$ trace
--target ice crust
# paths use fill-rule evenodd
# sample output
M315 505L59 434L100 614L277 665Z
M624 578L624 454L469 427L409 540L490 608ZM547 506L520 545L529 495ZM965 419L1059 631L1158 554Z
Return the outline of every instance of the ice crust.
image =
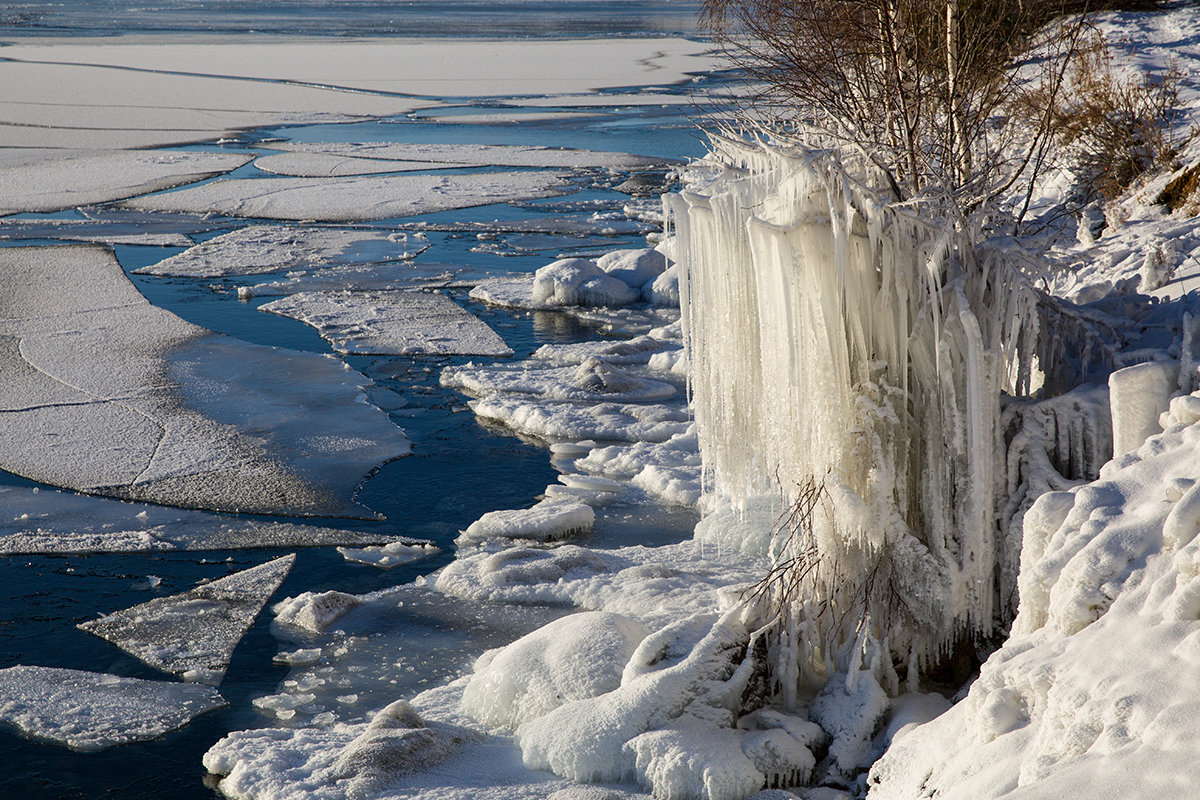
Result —
M0 720L14 726L28 736L64 745L74 750L91 752L126 743L157 738L185 725L198 715L226 706L226 702L214 688L201 685L150 681L101 673L33 666L14 666L0 671Z
M507 357L514 353L488 325L444 295L436 292L365 292L321 293L301 292L264 304L259 310L297 319L311 325L341 353L360 355L474 355Z
M181 594L160 598L78 625L81 629L110 641L153 667L198 682L217 686L224 677L234 650L267 601L283 581L295 560L295 555L289 555L208 583Z
M109 252L91 246L2 249L0 267L6 275L0 306L0 359L9 377L0 390L0 429L6 442L0 466L31 479L84 492L209 510L361 517L366 511L350 501L362 475L378 464L410 452L409 442L382 412L361 401L367 380L327 357L258 346L208 332L151 305L130 284ZM316 418L313 408L328 410Z
M493 172L458 175L401 175L377 177L317 178L265 178L253 181L219 180L198 186L126 201L126 207L152 211L218 213L232 216L279 220L338 222L361 222L416 215L489 204L556 196L568 192L568 184L554 174L541 172Z
M205 179L230 171L248 162L252 158L241 154L186 152L112 151L68 154L64 157L12 164L0 163L0 216L23 212L50 212L124 199Z
M424 236L391 233L383 230L362 229L295 227L276 225L251 225L209 239L163 261L136 270L138 274L171 275L206 278L267 273L284 269L301 270L357 263L363 260L382 262L411 259L430 246Z

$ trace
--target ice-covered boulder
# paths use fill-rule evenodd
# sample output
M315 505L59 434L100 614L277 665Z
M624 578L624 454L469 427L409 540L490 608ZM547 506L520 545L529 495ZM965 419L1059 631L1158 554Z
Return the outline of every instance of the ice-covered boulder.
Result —
M626 616L600 611L573 614L555 621L503 648L486 653L476 661L474 673L463 692L462 711L487 725L512 728L543 715L568 702L612 691L620 686L622 670L637 646L649 631L641 622Z
M595 260L598 268L615 278L620 280L632 288L639 289L662 274L668 267L667 259L662 253L650 248L612 251Z
M273 606L277 623L306 630L315 633L320 633L351 609L360 604L360 599L354 595L332 590L318 593L308 592L283 600Z
M496 537L511 539L543 541L566 538L571 535L590 532L596 515L591 507L578 502L568 502L546 499L528 509L499 510L486 513L467 528L458 539L460 544Z
M643 300L656 306L669 307L678 307L680 303L679 275L677 266L673 265L662 273L644 284L641 288Z
M582 258L559 259L537 270L534 279L532 297L534 304L540 306L620 306L636 301L640 296L638 290L601 269L594 260Z

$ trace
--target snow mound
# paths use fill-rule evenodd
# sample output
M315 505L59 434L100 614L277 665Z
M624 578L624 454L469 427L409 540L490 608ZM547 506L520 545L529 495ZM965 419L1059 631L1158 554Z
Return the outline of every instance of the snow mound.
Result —
M0 720L13 725L28 736L61 744L78 751L97 751L116 745L156 738L185 725L195 716L226 706L226 701L210 686L150 681L99 673L31 666L14 666L0 671Z
M565 703L606 693L619 687L623 668L648 631L640 622L625 616L598 611L578 613L559 619L503 648L486 653L476 661L473 674L464 689L461 708L464 712L488 726L512 728L543 715Z
M203 683L218 685L223 678L234 650L261 610L291 569L295 556L289 555L208 583L181 594L160 598L78 625L80 629L104 638L155 668Z
M537 270L534 277L532 292L532 301L536 307L576 306L616 306L625 305L640 299L640 292L628 283L605 272L592 259L570 258L556 261Z
M490 538L497 538L548 541L590 531L595 519L595 513L591 507L582 503L545 499L529 509L501 510L488 512L469 526L458 539L459 546Z
M901 734L871 771L871 800L912 797L919 791L952 798L1189 797L1200 779L1200 747L1194 734L1194 721L1200 710L1194 677L1200 661L1200 429L1195 412L1200 395L1176 397L1163 417L1166 429L1134 451L1108 462L1097 481L1040 497L1025 516L1019 611L1010 639L985 664L965 699L934 721Z
M596 267L632 287L639 288L653 281L667 269L668 261L662 253L650 248L612 251L596 260Z

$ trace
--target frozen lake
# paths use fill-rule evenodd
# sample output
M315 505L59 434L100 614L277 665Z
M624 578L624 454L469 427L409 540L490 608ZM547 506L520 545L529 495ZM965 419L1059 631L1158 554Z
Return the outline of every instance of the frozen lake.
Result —
M0 252L11 270L50 269L68 251L80 266L7 292L4 334L22 342L5 369L33 367L57 381L53 396L30 376L27 395L3 399L12 432L44 430L64 441L62 461L47 460L45 447L9 454L0 483L0 593L0 668L35 665L162 682L169 679L142 658L75 625L212 582L296 553L234 649L218 689L227 705L160 737L85 753L38 741L0 725L0 745L9 756L0 795L39 798L211 798L200 756L224 734L246 728L360 721L381 706L456 677L485 649L506 643L564 612L542 604L484 613L451 607L411 581L450 564L459 532L491 510L530 507L558 477L545 442L475 416L465 394L439 381L444 367L495 362L495 356L465 356L486 325L517 364L543 346L626 339L672 320L669 311L644 307L614 315L507 309L469 299L471 288L488 277L526 275L554 260L647 246L656 204L636 198L669 187L671 165L704 152L693 118L698 56L637 73L632 53L664 49L611 38L611 75L594 81L584 73L542 89L529 74L471 92L471 70L461 68L438 95L436 69L413 86L368 84L369 74L325 76L352 88L324 107L321 97L278 97L274 89L322 86L319 64L295 82L282 73L303 61L291 40L239 50L241 39L225 39L213 53L156 50L160 32L420 36L433 53L441 35L531 37L675 35L689 31L693 4L577 2L568 3L420 3L402 7L370 2L229 3L219 16L198 16L181 3L8 4L0 14L6 37L139 33L145 49L92 49L90 38L40 51L36 37L0 51L0 70L62 70L64 101L52 111L9 80L0 94ZM358 674L347 685L329 678L336 641L272 627L271 602L330 589L353 594L383 590L384 612L354 616L337 666ZM397 306L387 325L418 325L402 347L359 326L354 304L326 326L312 303L286 316L259 311L270 302L347 291L439 290L438 308ZM587 544L602 548L681 541L696 521L693 508L648 500L640 491L601 510ZM432 541L438 553L384 571L372 546L395 541L387 563L400 562L410 539ZM99 54L113 95L105 104L66 95L89 78ZM123 82L177 99L179 108L120 106ZM127 477L116 475L108 457L82 459L102 435L114 439L129 460ZM248 455L243 439L212 439L209 423L261 436L266 452ZM574 48L603 60L603 50L559 43L539 58L564 63ZM279 492L265 503L248 475L268 474ZM374 432L365 451L353 433L389 423L404 433ZM49 482L94 494L167 504L145 505L57 490ZM52 740L60 730L43 719L27 731ZM65 322L45 325L28 308L46 308ZM308 647L327 660L288 659ZM682 378L671 407L682 413ZM60 420L48 408L77 409ZM239 102L220 87L247 92Z

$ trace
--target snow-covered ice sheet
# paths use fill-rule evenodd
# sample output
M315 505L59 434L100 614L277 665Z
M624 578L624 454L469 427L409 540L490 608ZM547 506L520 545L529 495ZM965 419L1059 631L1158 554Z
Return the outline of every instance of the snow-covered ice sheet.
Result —
M436 292L390 292L300 293L287 296L261 306L260 310L300 320L314 327L338 352L359 355L413 354L450 355L511 356L513 352L488 325L444 295Z
M265 144L265 148L288 152L340 157L346 159L369 159L375 161L411 162L423 165L431 163L446 167L457 167L466 165L580 169L599 168L622 170L642 168L656 161L629 154L572 149L510 145L416 143L390 143L286 142ZM398 163L397 168L406 168Z
M429 247L427 239L422 234L399 234L377 229L357 229L271 225L251 225L207 240L171 257L136 270L138 274L169 275L207 278L267 273L287 269L310 269L365 261L378 262L411 259Z
M361 548L338 547L338 552L348 561L375 566L384 569L390 569L397 566L414 562L437 554L442 550L431 543L414 543L410 541L402 541L383 545L378 545Z
M591 507L583 503L548 498L527 509L499 510L488 512L469 526L456 541L461 546L487 539L511 539L543 542L560 539L590 531L595 520L595 513Z
M123 199L182 185L228 172L248 162L252 158L243 154L190 152L113 151L109 152L75 153L68 156L18 164L0 164L0 215L24 212L49 212Z
M0 555L24 554L187 551L256 548L290 548L324 546L366 547L393 544L417 544L414 540L346 529L216 515L204 512L133 503L54 490L20 487L0 487Z
M198 186L126 201L126 206L142 210L225 214L233 216L279 220L339 222L372 221L519 200L556 196L570 191L570 186L557 175L545 172L492 172L455 175L406 175L334 178L266 178L255 180L218 180Z
M480 367L470 364L460 367L449 367L442 371L441 383L478 396L499 392L528 395L548 400L630 402L662 400L674 396L677 390L670 384L641 377L612 366L595 358L589 358L576 366L558 367L539 367L524 363L510 366Z
M133 287L109 252L94 246L0 249L0 270L5 276L0 301L0 361L7 379L0 387L0 430L7 445L0 454L2 468L38 481L90 493L210 510L336 516L365 514L351 499L363 475L380 463L409 453L409 442L381 411L361 401L368 380L329 358L249 344L201 329L149 304Z
M295 560L295 555L289 555L208 583L181 594L160 598L78 625L81 629L110 641L151 666L196 682L217 685L223 678L234 650L267 601L283 581Z
M282 176L319 178L328 177L340 177L466 167L470 164L438 161L403 160L339 154L335 152L320 152L304 150L297 150L258 157L253 164L262 171ZM279 149L277 145L267 145Z
M405 261L376 264L362 264L289 271L286 278L237 288L240 298L284 296L304 292L370 291L394 291L420 289L470 289L495 272L456 264L412 262Z
M78 751L97 751L116 745L156 738L185 725L199 715L228 705L214 688L203 685L150 681L101 673L33 666L14 666L0 671L0 720L14 726L30 737L61 744Z

